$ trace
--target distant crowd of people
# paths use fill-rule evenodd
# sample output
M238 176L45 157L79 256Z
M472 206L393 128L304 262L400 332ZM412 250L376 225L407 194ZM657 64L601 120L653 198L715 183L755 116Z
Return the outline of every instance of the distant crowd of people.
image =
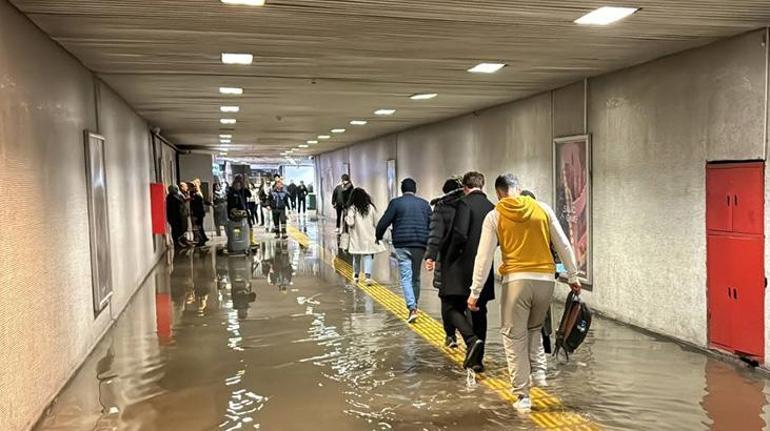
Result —
M495 298L492 266L496 249L500 249L502 261L499 271L503 278L501 309L501 332L517 410L525 412L531 409L529 386L546 386L546 359L541 332L554 293L556 266L553 251L557 254L566 269L569 286L578 295L581 289L574 252L553 210L546 204L536 200L531 192L523 190L517 177L511 174L500 175L493 184L499 203L493 204L484 192L485 176L472 170L460 178L448 178L443 187L443 195L429 203L416 195L417 183L409 177L401 182L401 196L390 201L384 213L378 218L371 196L363 189L354 187L348 175L343 175L332 196L341 246L353 256L354 280L358 282L371 283L374 255L386 251L382 241L390 227L393 252L398 263L400 285L408 312L408 323L414 323L419 319L420 275L422 266L433 273L433 285L438 289L447 348L457 348L457 332L462 337L467 348L463 367L484 373L483 359L487 328L487 304Z
M256 245L255 230L257 226L264 227L268 232L272 230L277 238L286 237L287 212L296 211L300 214L306 214L308 196L312 190L301 180L297 186L292 179L287 187L280 175L275 175L272 182L263 178L259 186L240 175L235 175L232 184L222 181L214 183L212 196L208 200L202 191L200 179L169 186L166 201L166 219L171 228L171 237L175 246L180 248L205 247L210 240L206 233L204 225L207 205L213 208L214 222L217 236L221 236L222 228L227 232L228 223L247 223L249 231L248 235L252 245Z

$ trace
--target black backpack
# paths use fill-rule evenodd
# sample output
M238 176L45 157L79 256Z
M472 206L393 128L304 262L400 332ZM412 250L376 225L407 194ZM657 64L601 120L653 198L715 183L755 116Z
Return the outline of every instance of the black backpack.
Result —
M557 356L562 349L568 361L569 355L575 351L585 339L591 326L592 318L592 313L590 309L574 292L570 292L567 298L565 305L564 313L561 319L556 335L555 349L553 355Z

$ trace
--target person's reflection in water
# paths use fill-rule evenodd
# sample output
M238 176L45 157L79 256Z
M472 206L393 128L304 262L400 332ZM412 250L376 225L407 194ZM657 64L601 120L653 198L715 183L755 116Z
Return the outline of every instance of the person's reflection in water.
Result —
M293 269L288 252L288 248L286 244L276 244L275 254L267 271L267 275L269 283L278 287L278 290L282 292L286 292L288 287L292 284L293 274Z

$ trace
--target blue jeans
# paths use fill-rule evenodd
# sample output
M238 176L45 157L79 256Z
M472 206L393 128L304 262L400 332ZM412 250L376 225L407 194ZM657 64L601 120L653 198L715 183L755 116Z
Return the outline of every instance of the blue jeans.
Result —
M374 255L370 255L352 254L353 262L353 272L354 276L360 276L362 268L363 263L363 273L367 276L365 277L370 277L372 273L373 261Z
M421 266L425 251L424 249L414 248L396 248L395 251L400 273L400 282L407 308L410 310L416 310L420 294L420 284Z

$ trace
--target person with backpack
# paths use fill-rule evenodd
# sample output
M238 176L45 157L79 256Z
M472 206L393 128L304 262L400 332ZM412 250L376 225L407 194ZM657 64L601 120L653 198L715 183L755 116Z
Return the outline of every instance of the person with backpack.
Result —
M441 296L442 284L442 259L448 246L455 214L460 199L463 195L462 183L455 178L448 178L442 188L444 194L430 202L433 207L433 213L431 217L430 230L425 257L425 266L428 271L433 271L433 285ZM442 320L445 333L445 346L453 349L458 347L456 336L456 329L451 318L443 313L442 307Z
M385 251L384 247L376 242L375 231L376 216L375 214L376 208L372 201L371 197L363 188L355 188L351 195L351 204L345 217L345 222L348 228L350 240L348 251L353 257L353 269L354 283L363 279L367 285L372 285L372 271L374 255Z
M287 210L290 206L290 195L285 189L283 181L279 179L276 183L274 190L272 191L269 205L272 210L275 234L275 238L280 238L287 239Z
M547 311L553 297L555 265L551 250L552 243L566 268L569 285L575 295L579 294L581 290L574 252L554 212L550 207L527 196L521 196L521 189L518 178L510 173L497 177L495 188L499 201L494 210L489 213L484 220L478 250L475 261L471 292L468 298L468 308L475 311L493 263L495 251L499 243L502 259L499 271L503 278L501 306L501 332L512 385L512 393L518 397L513 406L521 413L530 412L532 404L529 394L530 380L537 386L546 385L546 368L545 355L537 355L542 340L540 331Z

